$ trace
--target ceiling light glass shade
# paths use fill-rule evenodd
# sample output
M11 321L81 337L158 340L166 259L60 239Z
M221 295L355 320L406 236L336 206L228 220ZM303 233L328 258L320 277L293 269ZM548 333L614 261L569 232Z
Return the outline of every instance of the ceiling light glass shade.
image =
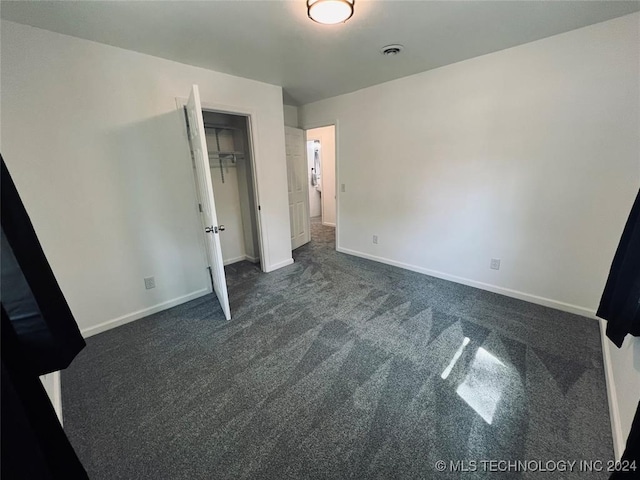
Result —
M350 18L353 14L355 0L307 0L308 17L310 18L318 23L325 24L335 24L344 22Z

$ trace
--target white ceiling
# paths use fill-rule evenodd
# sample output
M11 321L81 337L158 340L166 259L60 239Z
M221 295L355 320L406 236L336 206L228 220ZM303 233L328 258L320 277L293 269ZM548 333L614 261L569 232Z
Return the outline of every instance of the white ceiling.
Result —
M2 1L0 14L5 19L218 71L283 86L286 104L304 104L535 40L627 14L640 10L640 1L372 1L356 0L354 16L347 23L333 26L318 25L307 18L305 0L275 1L123 1L109 2L84 0L79 2ZM398 42L406 47L400 56L384 57L378 53L381 46Z

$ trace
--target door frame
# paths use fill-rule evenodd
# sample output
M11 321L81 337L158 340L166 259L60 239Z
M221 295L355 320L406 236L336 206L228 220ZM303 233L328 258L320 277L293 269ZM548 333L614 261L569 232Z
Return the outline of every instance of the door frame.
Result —
M266 272L265 265L269 264L265 258L267 250L265 243L265 238L263 231L260 199L258 161L257 163L256 154L258 142L257 133L258 130L256 114L254 110L238 106L232 106L207 102L201 98L201 104L202 110L214 113L227 114L246 118L247 124L247 132L248 144L252 173L252 185L254 192L254 203L253 207L256 214L256 224L260 261L260 267L262 272ZM183 111L188 99L183 97L176 97L176 105L178 110ZM186 121L183 121L188 138ZM181 114L181 119L185 116Z
M339 144L339 120L337 119L305 123L299 127L305 132L305 143L308 139L307 130L330 126L334 126L335 159L334 174L335 179L336 209L336 215L335 236L336 240L334 249L339 250L340 242L339 243L340 235L339 236L340 228L340 200L342 192L339 187L340 185L339 153L340 149Z

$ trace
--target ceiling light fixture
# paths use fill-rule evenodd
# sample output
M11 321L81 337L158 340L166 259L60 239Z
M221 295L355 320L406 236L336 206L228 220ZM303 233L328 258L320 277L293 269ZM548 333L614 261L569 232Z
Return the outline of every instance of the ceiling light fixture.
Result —
M318 23L331 25L346 22L353 14L355 0L307 0L307 8L309 18Z

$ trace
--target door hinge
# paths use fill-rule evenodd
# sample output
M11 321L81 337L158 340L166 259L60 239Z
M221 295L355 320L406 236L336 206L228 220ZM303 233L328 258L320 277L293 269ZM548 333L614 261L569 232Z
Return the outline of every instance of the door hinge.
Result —
M202 204L198 203L200 204L198 204L199 210L202 214L203 211Z
M258 210L260 211L261 210L261 206L259 204L258 206Z

